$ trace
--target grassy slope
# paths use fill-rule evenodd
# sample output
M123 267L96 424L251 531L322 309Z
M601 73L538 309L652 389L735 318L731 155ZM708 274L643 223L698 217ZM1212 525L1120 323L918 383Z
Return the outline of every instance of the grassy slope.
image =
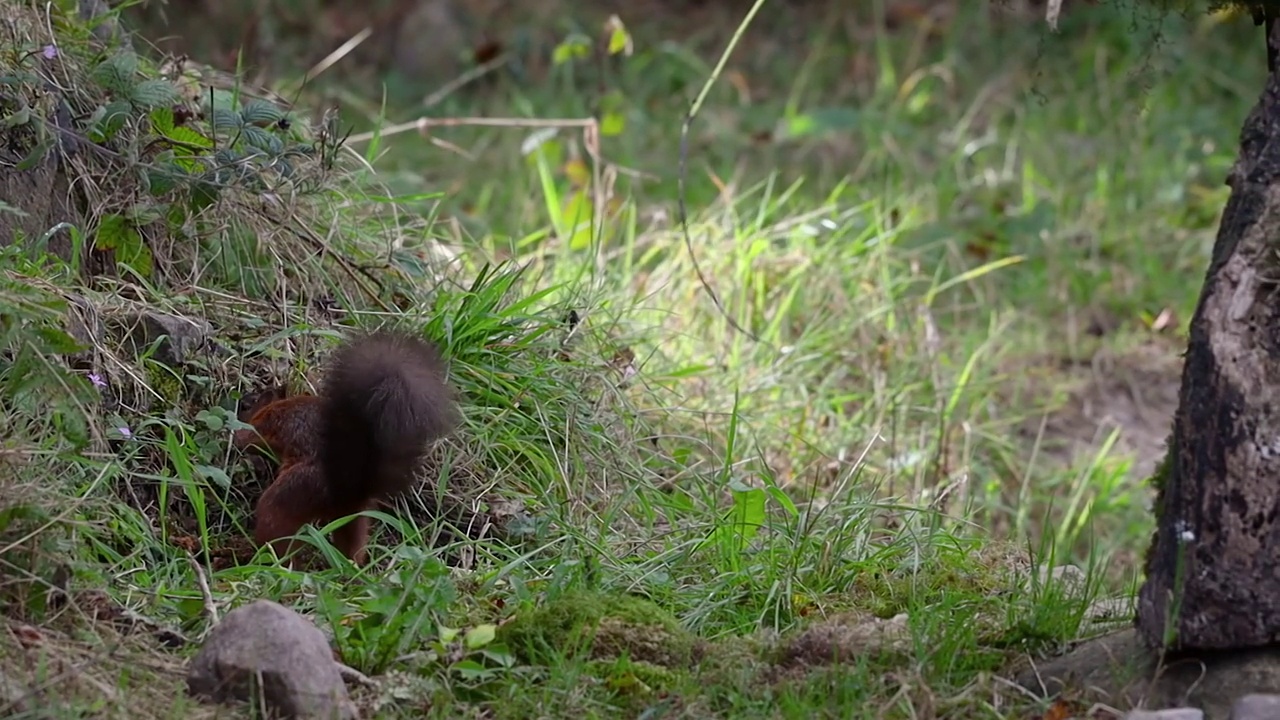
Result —
M1126 592L1150 527L1139 477L1122 453L1032 454L1042 415L1071 380L1056 362L1152 345L1166 358L1178 345L1144 330L1144 315L1189 316L1221 203L1236 130L1261 81L1261 48L1250 28L1167 18L1163 46L1123 11L1100 7L1066 19L1062 37L1045 38L1039 25L998 33L980 13L962 15L936 40L816 23L810 52L734 63L752 92L750 104L722 78L693 134L689 202L697 255L732 315L767 341L757 344L730 330L700 286L672 222L680 105L705 79L719 45L670 52L659 45L671 28L636 24L637 53L610 80L632 103L623 135L605 140L606 158L656 179L618 182L621 209L599 247L574 248L548 233L553 195L569 189L573 134L531 158L520 153L527 129L451 128L435 134L472 158L405 134L369 150L384 178L403 194L449 188L443 211L459 220L434 228L458 245L457 277L420 301L431 305L427 330L446 343L469 405L467 434L444 451L449 461L531 513L505 542L448 539L429 550L443 523L399 524L406 543L383 543L370 569L301 574L259 563L206 570L214 602L224 609L263 595L312 613L335 633L346 662L366 672L408 671L362 699L392 715L531 717L660 716L1019 717L1035 706L1014 692L998 702L990 674L1019 652L1048 650L1082 632L1080 613L1094 594ZM6 607L12 629L1 643L4 674L68 688L65 701L44 695L37 704L58 716L78 716L91 701L127 716L179 716L182 652L85 618L83 602L50 611L41 587L62 566L75 590L99 589L141 615L198 637L209 617L186 553L112 487L157 483L143 473L193 462L242 474L214 426L190 408L149 419L191 442L140 433L103 456L78 457L60 441L79 408L52 417L18 401L66 384L53 370L19 383L7 373L13 457L50 459L21 463L6 497ZM535 87L509 80L447 98L433 116L575 117L588 108L587 94L563 76ZM909 641L880 653L855 636L850 661L831 668L814 659L826 648L805 627L861 628L905 612ZM202 473L159 482L198 501L217 546L244 524L244 501ZM1040 563L1078 562L1093 578L1083 597L1014 585L1028 545ZM628 621L610 637L625 657L592 657L556 628L580 622L583 607ZM471 665L435 648L440 624L465 628L514 619ZM817 112L838 128L825 136L757 141L780 117ZM20 267L3 296L33 324L40 318L17 298L40 268ZM525 271L475 277L484 259L518 259ZM624 386L607 363L629 350L640 373ZM568 339L561 321L571 308L586 320ZM117 419L90 414L91 424L109 434ZM304 338L309 317L279 325ZM646 596L653 605L630 606L619 593ZM118 420L139 429L149 420L124 413ZM1099 321L1110 329L1100 340L1086 331ZM1016 265L983 267L1016 255Z

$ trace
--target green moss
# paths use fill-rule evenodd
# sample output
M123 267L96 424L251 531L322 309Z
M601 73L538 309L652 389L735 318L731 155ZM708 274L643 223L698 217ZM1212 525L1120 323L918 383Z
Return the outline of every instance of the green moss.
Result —
M1172 469L1173 435L1171 432L1166 442L1166 451L1163 458L1154 470L1152 474L1147 481L1150 486L1155 490L1158 497L1162 492L1167 482L1168 476Z
M842 597L825 597L819 604L829 612L866 612L882 619L888 619L921 604L931 604L958 594L970 596L979 601L992 600L998 592L1007 587L1012 577L1021 573L1027 562L1024 551L996 542L980 545L964 542L956 545L935 548L933 553L920 559L917 565L907 563L891 568L869 563L866 571L856 578L850 591Z
M163 398L167 404L172 406L180 404L185 392L183 384L172 371L155 362L145 362L144 369L148 386Z
M651 602L634 596L574 590L542 606L522 613L499 629L499 638L526 661L548 663L556 657L584 652L592 659L613 659L624 657L665 667L684 667L695 661L701 643L695 636L682 628L674 616Z
M1143 568L1144 574L1150 575L1152 562L1152 552L1155 546L1161 515L1163 511L1163 500L1170 475L1173 471L1173 455L1175 451L1173 432L1171 432L1166 444L1167 448L1164 456L1146 482L1154 489L1155 495L1152 507L1155 516L1157 529L1153 531L1151 538L1143 555Z
M589 661L586 665L586 669L589 674L603 681L604 685L616 699L638 703L641 707L656 695L669 693L680 685L683 676L667 667L649 662L632 660L627 658L615 658Z

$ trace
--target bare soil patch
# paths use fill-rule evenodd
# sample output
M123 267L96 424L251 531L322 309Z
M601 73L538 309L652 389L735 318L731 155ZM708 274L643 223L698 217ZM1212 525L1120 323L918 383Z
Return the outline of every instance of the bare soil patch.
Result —
M1039 438L1036 454L1038 467L1062 467L1087 462L1114 431L1119 432L1113 452L1133 459L1131 474L1142 478L1150 475L1165 453L1167 439L1178 403L1182 364L1180 339L1152 338L1130 347L1120 343L1100 349L1084 360L1049 356L1028 363L1025 375L1029 385L1021 391L1033 402L1048 403L1047 413L1035 412L1020 423L1017 434L1032 448Z

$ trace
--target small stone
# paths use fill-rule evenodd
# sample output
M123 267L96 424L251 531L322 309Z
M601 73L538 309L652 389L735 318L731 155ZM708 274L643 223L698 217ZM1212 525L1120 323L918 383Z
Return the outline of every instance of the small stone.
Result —
M1159 710L1132 710L1124 716L1124 720L1204 720L1204 713L1201 709L1187 708L1175 708Z
M195 351L204 346L213 331L211 325L202 319L186 317L148 310L122 316L114 319L115 324L124 332L124 346L128 348L139 358L154 347L154 359L170 367L181 367Z
M1280 695L1270 694L1250 694L1239 698L1233 705L1230 716L1230 720L1271 720L1275 718L1280 718Z
M1130 598L1106 598L1097 600L1090 605L1085 614L1085 619L1092 623L1131 623L1133 619L1133 605Z
M1071 593L1083 589L1087 584L1087 575L1082 569L1073 565L1063 565L1050 569L1042 567L1039 574L1041 585L1046 583L1060 587L1065 591Z
M314 718L352 720L357 716L325 635L310 621L293 611L271 601L259 600L228 613L213 629L200 651L191 662L188 673L188 692L194 697L213 702L261 702L276 715L287 718Z

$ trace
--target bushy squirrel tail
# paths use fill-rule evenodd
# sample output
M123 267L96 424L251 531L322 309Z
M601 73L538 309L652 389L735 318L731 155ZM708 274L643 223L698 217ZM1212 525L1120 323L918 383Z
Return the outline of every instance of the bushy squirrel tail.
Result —
M320 461L331 491L340 503L349 504L390 496L407 489L413 481L414 471L429 442L449 434L460 420L451 389L445 379L447 369L436 348L422 339L398 332L379 331L350 338L333 353L320 395L325 399L320 431Z

